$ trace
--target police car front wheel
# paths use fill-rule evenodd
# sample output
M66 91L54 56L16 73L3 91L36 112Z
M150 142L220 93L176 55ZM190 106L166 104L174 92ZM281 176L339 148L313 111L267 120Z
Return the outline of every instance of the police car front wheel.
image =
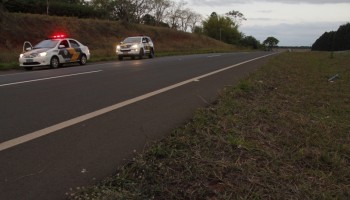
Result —
M86 55L82 55L82 56L79 62L80 65L85 65L87 63L87 59Z
M55 56L51 58L50 63L50 67L53 68L58 68L60 64L59 61L58 57Z

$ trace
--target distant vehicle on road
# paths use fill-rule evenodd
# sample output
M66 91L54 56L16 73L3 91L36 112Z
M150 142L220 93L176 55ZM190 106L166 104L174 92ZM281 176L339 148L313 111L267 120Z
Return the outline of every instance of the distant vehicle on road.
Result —
M66 38L65 34L58 34L60 35L55 35L47 39L40 42L33 47L30 42L24 42L23 49L24 53L20 54L19 61L20 66L27 70L31 70L35 67L45 66L49 66L52 68L57 68L62 65L68 63L73 63L77 62L81 65L85 65L90 58L90 53L89 48L78 41L74 39L70 38Z
M154 56L154 45L150 37L146 36L136 36L134 37L128 37L121 42L116 48L116 53L119 59L119 60L123 60L124 57L130 57L134 60L136 56L140 59L142 59L147 54L149 58L153 58Z

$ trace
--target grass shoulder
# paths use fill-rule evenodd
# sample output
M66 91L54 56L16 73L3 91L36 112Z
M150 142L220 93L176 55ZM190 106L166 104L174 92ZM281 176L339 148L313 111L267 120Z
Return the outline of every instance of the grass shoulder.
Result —
M9 70L16 69L20 69L18 62L9 62L7 63L0 63L0 70Z
M168 137L150 144L145 152L138 154L126 165L118 169L116 174L97 185L73 191L68 197L72 199L239 199L348 199L350 195L349 181L350 177L350 132L348 120L350 116L350 88L349 53L337 54L330 58L329 53L317 52L283 53L273 58L264 66L237 85L227 87L222 90L218 99L213 105L198 110L190 122L173 131ZM329 79L335 74L339 74L338 79Z
M197 54L216 53L226 53L233 52L233 50L231 49L203 49L195 50L191 49L193 50L173 51L165 51L157 52L155 56L156 57L174 56L181 55L190 55ZM118 57L115 55L109 55L105 56L103 55L100 55L96 56L92 56L88 62L89 63L94 63L104 61L117 61ZM9 62L5 63L0 63L0 70L11 70L15 69L16 70L21 69L18 62Z

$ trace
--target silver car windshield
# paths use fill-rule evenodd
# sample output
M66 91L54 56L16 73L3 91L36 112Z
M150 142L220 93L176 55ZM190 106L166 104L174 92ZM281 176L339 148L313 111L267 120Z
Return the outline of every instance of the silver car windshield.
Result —
M124 43L139 43L141 41L141 37L128 37L130 38L126 38L123 42Z
M59 40L44 40L42 41L36 45L35 44L34 49L47 48L53 48L58 44Z

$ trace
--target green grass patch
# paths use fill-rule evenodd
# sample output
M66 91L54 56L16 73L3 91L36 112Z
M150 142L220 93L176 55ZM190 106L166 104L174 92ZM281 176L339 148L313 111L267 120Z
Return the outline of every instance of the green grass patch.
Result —
M0 70L6 70L15 69L19 69L19 65L18 62L11 62L7 63L0 63Z
M118 169L116 175L103 181L98 185L74 191L68 197L72 199L350 199L350 193L350 60L349 53L337 54L330 58L329 53L309 52L307 53L284 53L274 57L264 66L234 87L227 87L222 90L215 105L197 110L190 122L172 132L170 136L150 145L148 149L126 165ZM335 74L339 74L339 78L332 81L327 80Z

